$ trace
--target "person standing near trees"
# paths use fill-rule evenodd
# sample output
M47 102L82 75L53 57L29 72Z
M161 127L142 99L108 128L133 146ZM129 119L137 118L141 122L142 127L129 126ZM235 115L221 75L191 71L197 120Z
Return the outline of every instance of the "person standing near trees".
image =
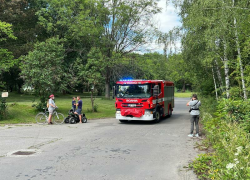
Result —
M81 120L82 116L81 118L82 104L82 99L81 101L80 96L77 96L78 103L76 104L78 108L77 109L75 112L75 114L78 114L80 122L81 124L82 122L82 118Z
M52 120L53 111L55 110L56 106L54 100L54 95L52 94L48 97L50 98L49 101L49 105L48 109L49 113L48 124L53 124L51 120Z
M187 104L187 106L190 106L190 110L189 110L191 117L191 125L190 134L187 136L192 137L193 137L194 125L195 123L196 129L196 135L194 136L199 137L199 126L198 121L199 123L199 117L200 113L199 108L201 106L201 102L197 99L197 95L195 94L193 94L191 101L190 100Z

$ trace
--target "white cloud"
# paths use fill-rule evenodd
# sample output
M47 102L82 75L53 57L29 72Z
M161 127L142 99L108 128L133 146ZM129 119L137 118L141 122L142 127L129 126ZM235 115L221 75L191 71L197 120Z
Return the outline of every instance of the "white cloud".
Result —
M174 6L172 3L168 3L168 5L166 5L166 0L160 0L158 4L158 6L162 8L162 12L156 15L155 14L154 20L157 24L160 31L166 33L173 29L174 27L178 27L181 26L180 18L178 15L178 11ZM163 45L160 45L156 43L151 43L149 47L148 47L150 50L150 52L156 52L163 53ZM181 43L179 40L176 44L177 49L179 52L181 47ZM174 46L171 48L174 49Z
M166 0L160 0L158 4L158 6L162 8L162 12L156 15L154 19L155 19L156 23L157 21L159 25L159 29L163 32L167 33L169 30L173 29L173 27L181 26L180 17L178 17L178 11L174 6L172 3L168 3L168 5L166 5Z

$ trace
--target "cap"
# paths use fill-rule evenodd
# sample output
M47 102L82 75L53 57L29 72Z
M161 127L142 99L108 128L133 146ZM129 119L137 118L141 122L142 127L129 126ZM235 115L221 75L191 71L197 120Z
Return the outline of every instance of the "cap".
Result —
M54 95L52 93L49 97L52 98L50 97L54 97Z

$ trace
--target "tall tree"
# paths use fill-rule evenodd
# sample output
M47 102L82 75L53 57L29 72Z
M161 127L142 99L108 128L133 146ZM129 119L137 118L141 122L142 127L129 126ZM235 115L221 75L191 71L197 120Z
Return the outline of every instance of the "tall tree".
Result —
M32 50L35 42L43 40L46 38L46 34L44 28L38 24L38 18L35 14L37 10L38 10L44 5L42 0L0 0L0 20L8 23L12 25L13 34L18 38L14 39L8 39L8 41L4 41L0 42L0 47L3 47L9 51L7 52L11 52L14 57L14 59L18 59L21 55L25 55L31 50ZM5 87L7 89L20 91L23 82L20 78L19 74L21 69L15 64L0 80L6 84Z
M4 71L5 72L7 71L12 67L13 67L15 63L13 54L5 48L1 47L0 48L0 76L2 76ZM13 34L12 25L8 23L0 21L0 43L6 41L8 40L6 39L16 39L16 38ZM1 81L0 86L3 86L3 84Z
M47 7L38 12L40 22L47 30L52 35L50 36L58 35L67 39L67 46L68 44L67 52L76 52L76 57L82 59L81 63L86 64L87 62L87 55L91 48L92 47L98 47L102 52L105 63L105 95L108 99L110 96L110 88L112 80L113 70L115 66L119 66L113 54L117 54L124 55L133 51L146 44L153 33L153 26L154 24L152 20L153 15L161 11L157 5L157 0L140 0L142 1L134 0L129 1L123 0L95 0L91 1L85 0L72 0L74 1L64 0L60 1L56 0L47 0Z
M146 44L147 44L151 36L152 38L154 28L153 15L161 11L157 4L157 0L140 0L142 1L134 0L127 1L125 0L113 0L109 1L105 0L100 0L101 4L108 10L104 14L106 18L106 24L104 24L105 29L104 30L102 49L104 51L103 54L107 57L106 60L108 62L106 67L105 84L106 90L105 94L106 98L110 98L110 83L113 66L112 52L114 51L117 53L124 54L132 52L136 50Z
M242 64L241 51L241 41L244 40L244 35L240 37L238 32L241 28L242 24L246 23L241 17L247 18L249 2L245 1L237 1L236 4L233 0L229 1L218 1L203 0L191 1L185 0L183 1L177 1L181 9L180 15L182 16L184 30L185 34L183 38L183 48L184 58L188 58L187 61L193 61L189 64L194 64L198 61L206 68L212 68L211 63L212 63L219 58L223 63L227 99L230 95L230 84L233 86L237 81L238 78L236 73L232 76L232 72L236 71L239 66L243 96L246 100L246 93L244 83L244 64ZM219 81L222 74L217 73ZM237 64L237 66L233 66L233 64Z
M65 51L62 38L54 37L49 39L44 42L36 43L33 51L29 52L28 55L22 57L20 64L22 72L21 71L21 76L25 81L26 86L33 88L40 99L42 105L44 105L46 101L46 96L48 99L48 95L52 93L61 92L66 89L67 85L71 81L69 75L69 74L65 68L65 63L64 59Z

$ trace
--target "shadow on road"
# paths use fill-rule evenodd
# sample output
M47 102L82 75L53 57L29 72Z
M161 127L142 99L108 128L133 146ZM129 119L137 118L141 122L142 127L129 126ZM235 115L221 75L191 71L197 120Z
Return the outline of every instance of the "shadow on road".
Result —
M161 119L161 121L157 123L154 121L131 121L120 123L122 125L157 125L166 124L173 123L173 122L183 118L186 115L182 113L179 114L174 114L170 117L166 117Z

